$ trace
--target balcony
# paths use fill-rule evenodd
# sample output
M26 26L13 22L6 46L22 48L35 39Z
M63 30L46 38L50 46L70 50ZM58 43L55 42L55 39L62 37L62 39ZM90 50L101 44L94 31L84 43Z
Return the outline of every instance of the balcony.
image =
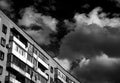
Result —
M7 68L12 69L11 71L15 71L19 72L22 76L28 77L26 78L31 79L30 74L29 74L19 67L13 63L12 62L8 62L7 64ZM15 70L13 70L13 69L14 69ZM14 83L14 82L13 81L13 83Z
M64 83L68 83L60 77L61 76L58 76L56 77Z
M49 65L42 59L39 57L34 53L33 52L33 57L37 59L39 63L40 62L46 69L49 69Z
M48 75L40 70L41 69L37 68L37 72L45 78L48 79Z
M27 53L16 44L17 43L12 42L12 49L9 50L9 53L11 53L21 60L22 61L26 63L26 61Z
M15 42L19 45L25 50L27 50L26 46L16 37L15 36L11 36L10 39L11 40Z
M27 59L28 53L17 45L15 42L11 42L11 49L9 50L9 54L13 54L15 56L23 62L27 64L31 67L33 67L33 63L28 60Z
M55 78L57 78L63 82L63 83L67 83L66 80L66 75L65 77L64 73L62 73L57 67L55 70Z
M42 59L38 57L38 62L39 62L47 69L49 69L49 65L42 60Z
M10 82L15 83L22 83L20 82L14 78L12 77L10 77Z

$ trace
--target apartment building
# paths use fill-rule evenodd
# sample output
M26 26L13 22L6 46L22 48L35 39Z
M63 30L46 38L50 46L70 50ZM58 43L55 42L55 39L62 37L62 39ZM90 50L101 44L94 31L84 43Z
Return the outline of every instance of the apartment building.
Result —
M77 80L60 66L54 59L49 56L49 54L44 51L32 38L21 29L13 22L1 11L0 12L0 83L81 83Z

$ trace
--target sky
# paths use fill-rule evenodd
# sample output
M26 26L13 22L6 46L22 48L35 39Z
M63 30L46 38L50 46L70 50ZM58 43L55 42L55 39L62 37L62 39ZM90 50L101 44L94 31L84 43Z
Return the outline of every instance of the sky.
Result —
M120 83L120 50L119 52L120 46L120 0L18 0L0 0L0 9L14 21L20 28L24 30L46 51L64 68L73 75L82 83Z

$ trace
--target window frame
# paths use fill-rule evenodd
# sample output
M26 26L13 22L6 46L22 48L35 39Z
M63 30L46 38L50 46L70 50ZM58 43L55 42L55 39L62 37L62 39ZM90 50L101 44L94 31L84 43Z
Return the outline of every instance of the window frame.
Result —
M6 42L5 38L1 37L1 41L0 42L3 47L5 47L6 43Z
M4 23L2 26L2 32L5 34L7 34L7 27Z
M0 60L2 60L3 62L5 54L4 52L0 50Z
M50 70L50 72L53 73L54 69L51 65Z
M2 75L3 71L3 66L0 65L0 75Z

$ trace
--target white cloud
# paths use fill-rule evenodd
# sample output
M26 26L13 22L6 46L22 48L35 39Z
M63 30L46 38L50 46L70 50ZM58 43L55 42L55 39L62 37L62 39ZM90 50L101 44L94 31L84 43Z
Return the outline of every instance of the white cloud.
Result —
M4 10L11 11L12 10L11 5L13 3L9 1L8 3L8 0L0 0L0 8Z
M110 57L103 53L101 56L99 56L95 57L95 62L100 64L106 67L112 67L117 64L120 64L120 58L118 58Z
M107 26L116 27L120 26L120 18L110 18L112 19L105 17L108 15L104 13L97 14L102 10L100 7L98 7L96 8L91 12L88 14L88 17L87 15L83 13L84 14L79 14L77 13L74 17L75 21L76 19L77 25L78 25L86 23L87 25L96 24L100 26L101 27Z
M52 30L52 31L56 31L56 27L57 21L56 19L49 16L42 15L41 13L37 13L35 9L32 7L27 7L29 8L24 8L26 9L22 10L24 12L22 16L22 19L19 19L18 24L21 25L28 27L30 27L32 24L40 26L44 28L44 26L46 26Z
M21 9L21 13L24 15L22 15L22 19L19 19L18 24L21 26L25 26L26 28L25 30L30 36L34 37L32 38L38 42L38 43L44 45L42 44L46 45L50 44L52 39L53 42L54 38L50 38L50 34L55 33L56 33L56 27L57 21L56 19L49 16L42 15L41 13L36 13L38 12L34 9L36 8L31 7L27 7L29 8L26 8L22 10Z
M80 68L81 67L88 65L90 61L90 59L83 58L79 64Z
M54 58L65 70L69 71L70 69L70 64L69 60L65 59L62 59Z

